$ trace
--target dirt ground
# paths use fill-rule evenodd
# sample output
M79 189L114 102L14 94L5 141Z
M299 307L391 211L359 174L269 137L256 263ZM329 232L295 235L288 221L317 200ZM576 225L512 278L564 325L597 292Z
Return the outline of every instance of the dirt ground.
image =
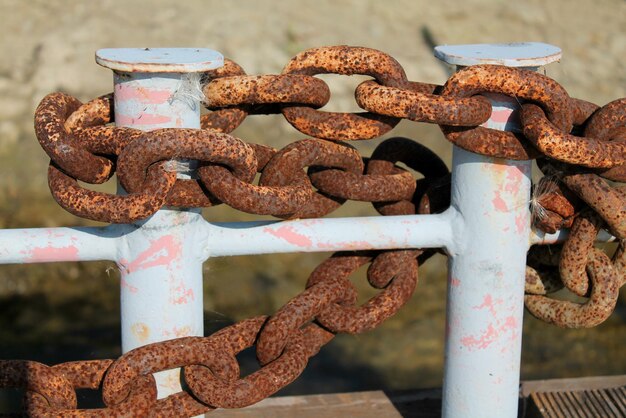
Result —
M309 47L344 44L372 47L386 52L401 62L410 80L444 84L449 70L433 57L433 45L444 44L540 41L562 47L563 60L544 69L546 74L560 82L572 96L603 104L626 95L626 2L622 0L537 0L501 1L492 0L438 1L415 0L219 1L130 1L104 0L98 1L0 0L0 21L3 32L0 45L0 228L87 224L61 211L50 197L45 180L47 159L37 144L32 127L33 111L43 96L54 91L66 91L84 101L112 90L112 73L94 63L94 51L105 47L205 47L215 49L239 63L250 74L279 73L291 57ZM77 263L40 266L0 266L0 358L36 358L49 363L81 358L94 358L119 355L118 279L110 263ZM422 268L417 294L399 316L369 335L340 337L314 361L302 380L285 393L319 392L375 388L416 388L441 384L445 302L444 263L443 258ZM307 275L324 256L249 257L213 260L205 266L207 331L247 316L272 313L303 287ZM623 342L626 338L626 311L623 304L608 322L594 330L563 331L528 318L525 328L523 378L533 378L626 373ZM278 116L259 116L248 119L234 134L248 141L280 146L303 137ZM450 148L436 127L403 121L394 132L421 141L448 157ZM356 110L353 94L357 81L341 76L325 76L333 96L325 110ZM206 214L214 220L242 219L241 215L223 209ZM367 207L348 206L340 215L371 213ZM359 146L366 150L380 142Z

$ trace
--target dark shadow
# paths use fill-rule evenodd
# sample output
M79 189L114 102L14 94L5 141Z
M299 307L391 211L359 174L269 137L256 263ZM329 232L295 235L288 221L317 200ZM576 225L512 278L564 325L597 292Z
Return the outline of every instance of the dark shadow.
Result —
M403 418L440 418L442 411L442 390L438 388L436 389L406 390L402 391L384 391L388 398ZM518 418L522 418L526 417L526 400L520 397L518 407Z

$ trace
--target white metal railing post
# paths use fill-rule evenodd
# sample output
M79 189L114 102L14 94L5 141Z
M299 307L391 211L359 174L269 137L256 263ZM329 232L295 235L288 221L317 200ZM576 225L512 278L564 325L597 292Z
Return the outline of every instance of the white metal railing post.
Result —
M121 274L120 298L121 308L122 352L151 343L186 336L203 336L203 297L202 264L193 235L198 223L204 222L199 209L164 208L149 218L133 225L121 225L116 227L126 231L117 246L117 261ZM223 56L209 49L165 48L149 49L137 48L133 49L103 49L96 52L96 62L114 71L114 105L116 125L144 130L163 128L200 128L201 93L198 73L223 66ZM169 370L155 374L160 399L181 390L179 370ZM179 179L190 176L178 174Z
M531 162L507 160L479 155L454 147L453 155L451 207L459 213L461 221L455 233L457 245L449 260L445 360L442 415L447 418L458 417L517 417L519 394L524 288L526 256L530 238L530 215L528 206L531 183ZM497 64L535 69L560 58L560 49L548 44L513 44L440 46L435 49L435 56L458 67L479 64ZM484 126L502 130L517 129L512 112L520 107L516 100L506 96L489 94L493 106L492 117Z

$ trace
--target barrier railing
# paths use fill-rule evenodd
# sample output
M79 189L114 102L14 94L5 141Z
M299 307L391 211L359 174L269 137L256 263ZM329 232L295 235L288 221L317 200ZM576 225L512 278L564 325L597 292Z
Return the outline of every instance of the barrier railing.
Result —
M622 98L602 108L570 97L557 83L533 71L560 58L560 50L547 44L437 46L435 56L461 69L442 87L409 82L399 64L389 56L366 48L334 47L305 51L289 63L281 76L246 76L241 68L214 51L202 49L161 49L99 50L96 62L114 71L114 93L83 105L66 94L49 95L39 106L36 117L37 136L52 159L48 178L54 198L73 214L114 224L99 227L0 230L0 263L106 260L117 262L121 272L122 359L48 365L7 360L0 363L0 386L25 386L29 414L68 414L76 408L75 387L102 387L106 409L91 413L118 414L196 415L217 407L241 407L261 400L295 379L311 356L337 332L358 333L378 325L403 305L415 289L418 263L439 247L449 256L443 416L517 417L524 300L533 314L562 326L593 326L610 315L624 279L623 240L625 206L623 192L597 176L624 181L626 102ZM341 251L314 270L305 290L273 316L246 320L203 339L202 263L211 257L248 254ZM427 149L398 137L382 143L366 163L354 149L333 141L379 137L403 118L440 124L447 138L455 143L450 181L444 164ZM320 139L299 141L280 150L246 143L228 134L248 113L281 112L298 130ZM359 105L372 113L364 115L316 113L328 100L328 88L312 75L322 72L370 74L379 82L363 82L355 92ZM288 220L218 224L204 220L198 208L222 202L247 212L277 215ZM320 218L347 199L370 201L387 217ZM347 275L369 261L368 280L382 292L359 308ZM539 201L531 202L531 158L543 155L541 170L556 172ZM254 343L262 369L240 380L235 354ZM544 295L562 284L554 278L560 262L563 285L590 300L582 305L548 299ZM116 169L121 186L117 196L83 190L76 180L95 183L107 180ZM530 245L566 241L560 261L541 253L527 256ZM614 234L621 242L613 260L593 247L593 240L610 240ZM419 181L395 164L400 160L426 177ZM200 119L201 105L204 100L213 112ZM251 184L257 171L262 174L258 187ZM184 367L185 389L181 387L180 367Z

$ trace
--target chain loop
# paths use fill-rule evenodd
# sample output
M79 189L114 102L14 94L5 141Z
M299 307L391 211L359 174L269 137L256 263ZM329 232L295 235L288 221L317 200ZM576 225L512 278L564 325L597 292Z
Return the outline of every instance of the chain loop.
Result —
M40 394L51 407L55 409L75 409L77 406L77 401L76 394L71 384L65 376L54 369L39 362L22 360L0 360L0 388L20 388Z
M310 181L302 169L311 166L322 166L342 169L357 175L363 173L363 160L355 149L345 144L313 139L307 139L290 144L278 152L266 165L259 182L260 186L285 186L293 184L305 184L310 185ZM284 216L290 218L302 218L321 217L337 209L346 200L333 196L326 196L320 193L314 193L306 205L295 212Z
M391 199L385 202L373 203L376 210L383 215L405 215L418 213L417 208L421 199L430 186L440 178L449 175L448 168L440 158L428 148L407 138L395 137L382 142L374 151L367 164L366 174L371 175L397 175L403 171L394 164L402 162L425 177L417 181L413 193L405 195L400 199Z
M573 126L574 116L571 110L571 100L566 91L555 81L534 71L491 65L476 65L461 69L457 72L446 82L441 93L444 98L448 96L462 98L488 92L502 94L539 103L545 106L547 117L559 129L564 132L569 132ZM539 152L530 144L518 135L512 132L498 131L482 127L470 128L453 127L445 125L441 127L447 139L466 150L490 156L518 160L526 160L536 158Z
M330 96L330 91L327 84L322 80L311 76L295 74L285 74L281 75L243 76L234 76L221 78L210 81L202 90L213 108L237 106L245 104L250 105L260 105L275 104L286 105L293 104L310 106L316 108L321 107L328 103Z
M209 98L205 104L207 108L213 111L201 116L201 125L202 129L209 129L224 133L229 133L236 129L245 119L249 115L244 106L236 106L231 108L223 109L213 107ZM208 71L204 75L205 81L219 79L224 77L239 76L246 76L245 71L236 63L229 59L225 58L223 67Z
M593 248L589 253L586 262L586 267L591 283L591 292L588 300L583 304L567 301L552 299L539 295L525 295L525 302L526 307L532 315L544 321L561 327L574 328L584 328L596 326L606 320L613 311L618 298L619 283L617 275L608 256L598 249Z
M383 52L368 48L343 46L308 49L294 57L283 70L283 74L302 74L312 76L317 74L332 73L344 75L351 75L357 74L373 76L381 85L395 87L406 87L408 83L404 70L396 60ZM286 106L282 110L284 116L290 124L304 134L319 138L333 140L350 140L369 139L383 135L397 125L401 119L371 113L351 114L347 113L321 112L309 107L297 106Z
M240 139L226 134L207 130L179 129L168 128L153 131L125 147L118 159L118 173L119 181L127 191L135 192L141 189L141 185L146 179L148 168L154 163L183 158L188 158L216 164L222 164L232 168L233 174L246 182L252 181L256 172L257 164L253 149ZM196 180L183 180L179 179L170 191L165 203L169 206L184 207L196 207L211 206L215 204L204 192Z
M443 97L432 93L431 86L419 83L411 82L406 90L400 88L381 85L375 81L365 81L357 87L355 95L358 106L370 112L400 118L408 119L417 122L425 122L457 126L477 126L487 121L491 114L491 104L485 97L453 98Z
M626 141L603 141L588 137L577 137L561 131L548 121L545 114L541 108L534 104L528 103L522 105L521 117L524 135L539 150L548 157L571 164L587 167L598 168L609 168L623 164L626 160Z
M316 316L316 321L332 332L360 333L374 328L394 314L405 304L413 293L417 282L417 261L413 251L394 251L394 256L402 259L400 271L387 271L393 278L390 284L380 293L361 306L342 305L337 303L332 303ZM371 261L373 256L360 253L337 253L331 258L319 265L307 280L307 288L321 282L325 282L330 277L346 277L363 265Z
M63 93L52 93L43 98L35 112L35 132L40 144L56 165L71 174L73 178L90 183L104 183L113 173L113 162L103 157L95 156L79 146L75 137L65 130L65 122L72 113L80 108L82 103L76 99Z

